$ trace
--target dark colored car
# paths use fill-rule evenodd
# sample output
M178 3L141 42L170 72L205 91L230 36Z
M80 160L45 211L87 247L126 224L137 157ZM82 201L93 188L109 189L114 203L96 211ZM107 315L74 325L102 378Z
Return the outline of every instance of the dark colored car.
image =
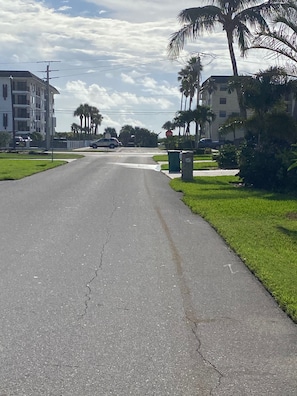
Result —
M224 142L218 141L213 141L212 139L208 138L203 138L199 140L198 144L198 148L204 148L219 149L220 146L223 145Z
M122 145L121 144L116 138L103 138L91 143L90 146L95 149L99 147L107 147L113 149Z

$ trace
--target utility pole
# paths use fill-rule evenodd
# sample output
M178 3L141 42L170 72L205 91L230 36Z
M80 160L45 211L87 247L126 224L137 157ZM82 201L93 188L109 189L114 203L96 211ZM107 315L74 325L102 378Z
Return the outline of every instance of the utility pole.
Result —
M200 75L201 63L200 54L198 53L196 65L195 63L194 67L197 74L196 76L197 94L197 99L196 107L197 111L199 107L200 95ZM198 121L196 121L195 130L195 148L199 147L198 146L199 129L199 125Z
M45 129L46 133L46 137L45 141L46 145L46 150L50 150L51 145L53 137L52 119L52 115L50 109L50 82L49 84L50 78L50 72L54 71L58 71L56 70L50 70L50 63L55 62L60 62L58 61L46 61L44 62L48 63L46 69L46 96L45 94L46 99L45 118L45 124L46 128Z
M49 78L49 74L50 70L49 69L49 65L48 63L46 70L46 150L49 150L51 145L51 126L50 106L50 91Z
M15 127L14 123L14 107L13 84L13 77L11 74L9 78L10 80L10 85L11 95L11 99L12 117L12 128L13 146L14 151L16 147Z

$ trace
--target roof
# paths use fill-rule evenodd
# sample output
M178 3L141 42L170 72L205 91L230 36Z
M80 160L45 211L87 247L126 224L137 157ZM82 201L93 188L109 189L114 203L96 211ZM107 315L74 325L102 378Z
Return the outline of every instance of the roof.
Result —
M12 70L0 70L0 77L4 77L23 78L32 78L38 81L42 84L46 84L46 81L43 80L32 73L28 71L22 71L16 70L18 71ZM51 85L50 86L51 90L56 94L59 94L59 92L56 88Z
M208 78L208 79L203 82L202 87L207 81L212 80L213 80L217 83L221 83L223 84L228 82L230 78L233 78L234 76L215 75L213 75Z

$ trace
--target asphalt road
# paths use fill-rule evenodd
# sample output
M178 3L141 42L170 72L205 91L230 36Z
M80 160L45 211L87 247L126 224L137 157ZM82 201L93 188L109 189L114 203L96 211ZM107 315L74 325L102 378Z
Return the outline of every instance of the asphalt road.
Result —
M64 166L17 181L0 182L0 238L1 244L0 285L1 309L0 340L0 396L108 396L152 396L257 395L282 396L297 395L297 328L278 307L271 297L209 225L191 212L181 201L181 196L169 187L169 179L161 173L145 150L122 149L111 153L91 153L86 158L72 162Z

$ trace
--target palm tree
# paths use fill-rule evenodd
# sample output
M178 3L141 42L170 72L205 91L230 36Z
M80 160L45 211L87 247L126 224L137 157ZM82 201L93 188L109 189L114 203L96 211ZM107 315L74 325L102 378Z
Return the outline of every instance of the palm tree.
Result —
M215 116L215 115L211 109L207 106L200 106L199 104L195 110L181 111L177 112L174 122L176 124L182 124L186 125L186 135L189 135L190 129L190 125L193 121L194 122L199 125L200 125L200 134L204 127L207 122L210 122L214 120ZM196 130L196 143L198 140L198 130Z
M88 126L90 131L96 135L97 133L98 126L100 126L102 122L103 118L99 111L99 109L93 106L89 106L87 115L88 117Z
M78 134L81 129L81 128L78 124L74 123L72 123L71 126L71 131L74 133Z
M276 54L283 56L297 64L297 5L296 1L288 1L275 15L273 19L275 30L271 31L260 31L253 42L253 45L249 48L258 48L272 51Z
M74 112L74 116L78 116L80 119L81 132L84 129L85 133L86 135L89 131L89 127L88 123L90 112L90 106L87 104L80 104L80 105ZM84 128L83 127L82 124L84 119Z
M294 140L295 128L286 128L285 125L289 125L291 116L287 113L285 100L293 94L297 93L297 84L295 80L290 80L288 75L283 68L272 67L264 71L261 71L254 76L243 76L235 78L230 85L231 88L236 89L236 84L240 85L243 89L244 94L243 97L245 107L253 110L253 115L243 122L245 126L258 138L258 143L260 143L260 138L266 141L270 139L288 141ZM244 121L238 117L238 121ZM236 122L235 118L232 123ZM283 127L280 126L283 122Z
M83 125L84 111L84 106L85 105L81 104L80 105L74 112L74 116L78 116L80 119L80 129L82 133L83 126L82 123Z
M189 110L191 109L194 96L197 91L198 94L199 88L200 75L202 68L199 57L191 57L187 63L186 67L180 70L178 74L178 80L180 83L180 91L187 99L189 96ZM181 111L182 109L182 100L181 102ZM186 106L185 104L184 110L186 110ZM197 100L197 104L199 104L198 99Z
M168 47L169 57L176 58L184 46L187 39L196 39L202 32L213 32L217 25L221 25L227 36L228 47L234 76L238 76L238 69L233 46L234 38L236 38L242 55L247 47L252 36L251 28L257 28L264 32L270 30L264 17L277 8L280 3L272 0L260 3L256 0L244 0L240 1L236 0L229 1L217 0L209 0L211 4L201 7L190 8L182 10L178 16L178 21L184 25L180 30L172 34Z
M237 140L236 139L236 130L242 128L243 124L244 124L244 120L240 118L238 113L231 113L230 115L224 123L218 129L220 136L224 136L229 134L230 133L234 134L233 135L233 141Z

